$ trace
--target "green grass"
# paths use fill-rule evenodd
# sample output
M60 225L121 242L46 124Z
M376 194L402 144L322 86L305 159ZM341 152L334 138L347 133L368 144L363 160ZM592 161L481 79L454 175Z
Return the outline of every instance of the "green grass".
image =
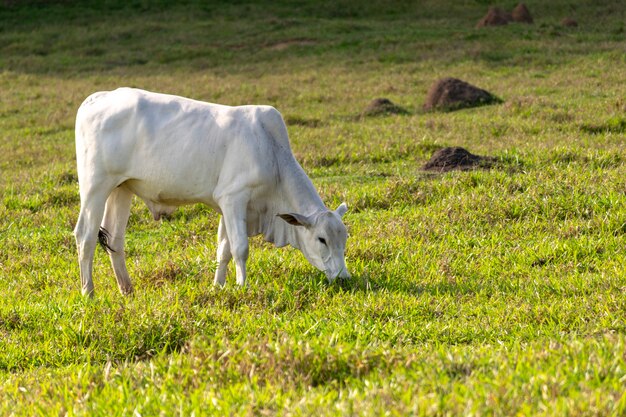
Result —
M370 2L282 2L58 2L25 2L0 8L0 410L0 415L222 415L572 415L626 415L626 128L625 11L620 1L527 2L536 24L475 30L490 1ZM87 94L124 85L138 87L232 105L258 103L275 105L286 117L293 149L329 207L346 201L350 209L345 218L350 234L346 258L354 279L330 285L295 249L276 249L258 239L252 239L248 288L237 288L232 271L223 290L212 287L218 215L203 206L185 206L168 219L155 223L141 201L134 203L127 240L128 267L137 291L129 298L119 294L107 256L99 250L94 264L96 299L82 298L73 234L79 203L72 130L76 110ZM421 108L430 84L442 76L458 77L502 97L502 104L445 113L424 113ZM445 146L464 146L473 153L495 157L492 169L431 175L420 169L434 151ZM371 118L359 117L371 99L385 96L410 113ZM562 28L558 22L567 15L579 20L579 28Z

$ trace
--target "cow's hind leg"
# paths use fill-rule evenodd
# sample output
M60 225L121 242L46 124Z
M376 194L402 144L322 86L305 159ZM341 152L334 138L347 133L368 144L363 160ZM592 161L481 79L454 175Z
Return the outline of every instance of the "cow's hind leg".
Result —
M223 286L225 283L227 272L228 264L232 258L230 247L230 243L228 239L224 217L222 216L219 223L217 241L218 241L217 258L218 265L215 273L214 284L217 285Z
M108 233L107 243L108 245L107 252L108 252L120 292L124 294L129 294L133 292L132 284L126 267L124 246L125 232L130 213L133 193L123 186L115 188L107 199L102 226L104 233Z
M93 296L94 285L93 284L92 273L94 253L99 237L99 229L103 216L106 200L109 194L110 188L100 187L94 187L87 192L81 192L81 207L79 217L74 230L77 246L81 280L81 286L82 294L88 296Z

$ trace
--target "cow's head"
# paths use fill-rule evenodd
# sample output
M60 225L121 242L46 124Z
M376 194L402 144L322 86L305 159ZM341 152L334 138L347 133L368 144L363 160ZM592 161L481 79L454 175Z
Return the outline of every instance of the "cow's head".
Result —
M299 227L300 249L311 264L325 273L330 282L338 278L350 278L345 262L345 250L347 238L347 230L341 219L347 210L347 204L343 203L334 211L327 211L308 216L295 213L281 214L277 215L290 224Z

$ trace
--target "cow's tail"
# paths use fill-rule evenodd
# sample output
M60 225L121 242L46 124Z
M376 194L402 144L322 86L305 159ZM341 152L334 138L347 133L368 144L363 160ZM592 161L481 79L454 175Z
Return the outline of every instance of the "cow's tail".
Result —
M112 248L109 243L110 238L111 238L110 234L105 228L101 227L100 228L98 234L98 242L103 249L109 253L113 253L116 251L112 249Z

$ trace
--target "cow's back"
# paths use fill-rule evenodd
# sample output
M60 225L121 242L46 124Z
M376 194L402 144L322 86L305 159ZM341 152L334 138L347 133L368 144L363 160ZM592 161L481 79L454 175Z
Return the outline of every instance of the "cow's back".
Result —
M87 98L78 111L76 125L76 142L79 178L88 172L115 177L119 184L125 184L136 194L146 200L176 205L197 202L203 202L213 205L213 191L226 189L232 184L244 187L251 184L264 184L274 175L276 146L289 149L288 139L282 118L276 110L267 106L249 106L231 107L197 101L180 97L127 88L96 93Z

